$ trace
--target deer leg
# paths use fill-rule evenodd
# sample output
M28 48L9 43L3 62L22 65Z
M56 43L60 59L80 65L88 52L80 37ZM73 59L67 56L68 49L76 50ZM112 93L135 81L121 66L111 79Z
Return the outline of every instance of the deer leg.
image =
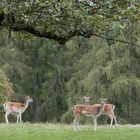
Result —
M19 123L20 114L18 114L17 117L17 123Z
M115 121L115 125L118 126L117 119L116 121L116 117L113 112L109 117L111 118L111 121L110 126L113 126L113 119Z
M7 124L9 124L8 117L7 113L6 115L5 113L5 119Z
M76 117L74 119L74 130L77 131L78 130L77 121L78 121Z
M75 116L74 121L74 129L75 131L80 130L79 125L79 117L77 116Z
M77 126L79 127L77 127L80 132L81 130L79 125L79 121L81 120L77 120Z
M112 110L111 113L108 114L108 115L110 118L111 119L110 124L111 128L113 125L113 121L114 117L112 116L114 116Z
M6 111L5 116L6 123L9 124L8 117L8 115L12 112Z
M110 126L113 126L113 118L111 114L110 119L111 119Z
M20 113L19 120L20 118L20 123L22 123L22 115Z
M117 119L116 121L116 116L114 115L113 117L115 121L115 125L118 126Z
M95 117L93 117L94 129L96 132L97 128L97 118Z

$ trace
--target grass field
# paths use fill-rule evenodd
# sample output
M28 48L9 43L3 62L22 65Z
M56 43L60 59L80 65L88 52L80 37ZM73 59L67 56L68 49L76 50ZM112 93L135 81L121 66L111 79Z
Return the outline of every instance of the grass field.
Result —
M0 140L139 140L140 138L140 127L139 125L131 126L133 125L120 126L111 128L107 126L98 126L96 133L91 126L81 126L82 130L83 131L78 132L74 131L72 125L52 124L47 124L49 125L43 124L36 124L24 123L22 124L8 124L10 125L4 124L0 124Z

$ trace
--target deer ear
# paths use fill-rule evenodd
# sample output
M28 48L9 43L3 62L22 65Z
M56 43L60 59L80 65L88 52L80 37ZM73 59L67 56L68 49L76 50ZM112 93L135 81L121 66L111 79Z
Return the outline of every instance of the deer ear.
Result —
M24 98L27 99L31 97L27 96Z
M102 101L106 101L104 99L106 98L100 97L99 99L100 103Z

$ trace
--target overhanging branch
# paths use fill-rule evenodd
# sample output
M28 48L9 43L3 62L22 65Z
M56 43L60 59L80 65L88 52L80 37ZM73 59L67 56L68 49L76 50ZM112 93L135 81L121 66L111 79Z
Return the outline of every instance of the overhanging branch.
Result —
M88 38L92 37L90 36L95 36L102 39L111 41L123 43L133 45L139 47L140 47L140 45L124 40L112 38L107 38L102 35L95 33L95 31L91 29L92 30L84 31L79 31L76 29L68 33L68 35L66 36L62 34L63 35L58 35L52 32L42 31L43 32L39 31L33 27L26 25L22 26L24 25L21 26L11 27L12 30L17 31L24 31L32 34L38 37L43 37L54 40L61 44L65 44L67 41L73 37L78 36L82 36Z
M90 36L95 36L105 40L111 40L109 41L119 42L127 44L129 44L140 47L140 45L124 40L112 38L107 38L103 35L102 34L98 34L97 31L93 30L93 29L85 31L77 30L76 28L73 30L67 33L67 35L63 34L59 34L59 35L53 32L46 31L44 30L45 31L40 31L35 28L35 26L31 26L27 24L23 23L25 22L19 23L15 23L14 19L11 24L7 23L9 24L5 23L7 24L4 23L3 25L3 21L4 21L6 16L4 16L4 13L1 13L0 16L0 26L9 26L9 29L15 31L22 31L27 32L34 35L38 37L42 37L54 40L61 44L65 44L65 42L66 42L70 39L75 36L82 36L88 38L92 37Z

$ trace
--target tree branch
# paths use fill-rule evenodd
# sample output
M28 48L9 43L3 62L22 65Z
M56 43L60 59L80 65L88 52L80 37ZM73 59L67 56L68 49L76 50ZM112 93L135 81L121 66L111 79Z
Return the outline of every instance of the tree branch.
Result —
M7 23L9 24L2 22L4 21L6 22L5 18L9 15L6 15L5 17L4 13L1 13L0 16L0 26L9 26L10 30L17 31L22 31L27 32L38 37L43 37L54 40L61 44L65 44L68 40L75 36L82 36L88 38L92 37L90 36L95 36L105 40L116 42L120 42L122 43L129 44L140 47L140 45L135 44L131 42L124 40L120 40L113 38L107 38L103 35L98 34L94 29L87 30L83 31L75 29L67 33L67 35L63 34L61 34L57 35L56 33L47 31L40 31L35 28L35 26L31 26L27 24L26 25L23 21L20 23L16 23L14 19L11 24ZM14 18L13 16L12 19Z
M66 44L64 43L73 37L76 36L83 36L88 38L94 35L95 36L102 38L101 36L95 33L93 29L86 31L81 31L80 29L80 31L75 28L75 29L67 33L69 34L66 35L62 34L58 35L53 32L44 31L40 31L36 29L35 28L35 27L22 23L23 24L16 24L10 27L13 31L24 31L34 35L38 37L43 37L54 40L61 44Z

